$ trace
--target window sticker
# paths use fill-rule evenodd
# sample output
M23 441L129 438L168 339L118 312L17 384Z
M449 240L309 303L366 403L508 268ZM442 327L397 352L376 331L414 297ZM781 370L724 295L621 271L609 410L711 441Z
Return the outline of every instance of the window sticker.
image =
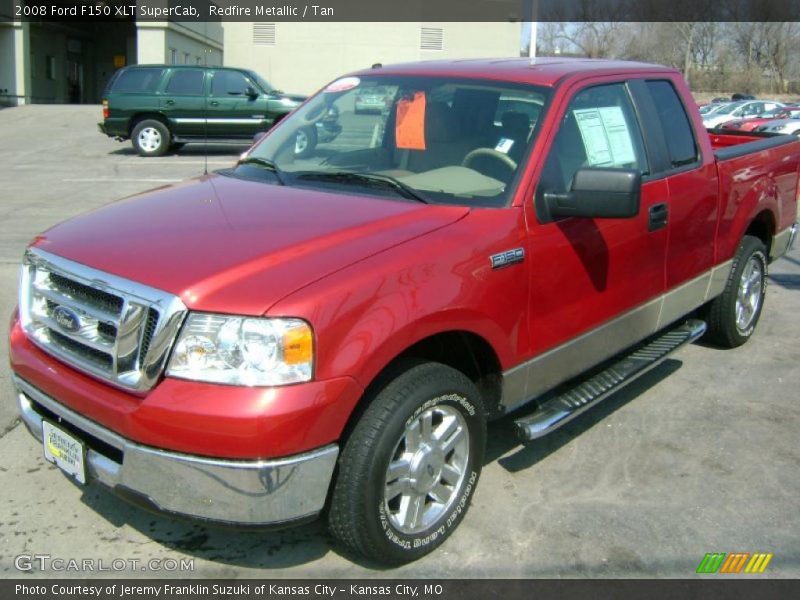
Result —
M607 167L614 167L637 162L634 150L630 131L621 108L616 106L574 110L573 112L583 140L588 160L590 166Z
M418 91L410 98L403 98L397 104L396 128L395 133L397 149L425 150L425 124L426 98L424 92Z
M328 85L324 90L325 93L333 93L346 91L357 87L360 83L360 78L356 77L344 77Z
M499 141L495 147L495 150L504 154L508 154L514 144L514 140L509 138L501 137Z

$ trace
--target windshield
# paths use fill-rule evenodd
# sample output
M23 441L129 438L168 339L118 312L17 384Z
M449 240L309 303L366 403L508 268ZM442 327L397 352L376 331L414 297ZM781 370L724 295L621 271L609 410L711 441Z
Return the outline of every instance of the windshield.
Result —
M527 85L447 78L396 76L345 77L332 83L285 119L282 125L247 153L247 157L231 174L251 177L262 171L264 181L274 180L278 172L284 185L310 187L427 202L483 206L502 206L508 201L522 163L538 131L538 124L550 90Z
M721 104L717 103L715 104L708 104L699 108L700 115L705 115L719 111L723 107L727 104Z
M723 106L713 113L717 114L730 114L743 105L743 103L738 103L734 102Z
M256 82L259 87L261 87L264 92L270 92L274 89L270 84L257 73L253 71L248 71L248 75Z

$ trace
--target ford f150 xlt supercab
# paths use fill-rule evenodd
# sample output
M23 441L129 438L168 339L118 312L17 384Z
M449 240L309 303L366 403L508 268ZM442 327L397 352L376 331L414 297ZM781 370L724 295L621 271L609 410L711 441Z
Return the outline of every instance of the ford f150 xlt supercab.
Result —
M57 225L33 240L22 261L19 305L10 333L10 357L22 418L44 447L45 456L80 482L98 481L127 497L163 511L222 522L286 525L325 514L337 539L374 559L395 563L416 559L441 544L463 519L481 472L487 420L519 409L516 425L523 441L543 437L704 333L719 346L740 346L752 335L764 304L768 264L791 246L795 231L800 143L792 137L706 131L681 75L663 66L609 61L510 59L421 63L370 69L336 80L309 99L241 157L235 167L140 195ZM297 142L334 108L340 116L341 135L298 152ZM387 98L385 110L356 114L356 96L368 97L375 87Z

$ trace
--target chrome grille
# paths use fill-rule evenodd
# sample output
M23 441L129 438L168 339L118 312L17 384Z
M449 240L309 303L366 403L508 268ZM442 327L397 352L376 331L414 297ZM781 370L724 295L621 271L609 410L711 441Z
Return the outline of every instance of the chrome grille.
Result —
M20 285L20 322L31 340L42 349L78 369L125 389L143 392L155 385L186 313L186 308L177 296L117 277L33 248L27 251L23 262Z

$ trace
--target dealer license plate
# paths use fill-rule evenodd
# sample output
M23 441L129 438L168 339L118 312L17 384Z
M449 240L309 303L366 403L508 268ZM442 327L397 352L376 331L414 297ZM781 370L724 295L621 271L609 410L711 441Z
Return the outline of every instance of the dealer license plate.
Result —
M43 421L43 442L45 459L53 463L66 473L70 475L82 484L86 484L85 467L85 449L83 443L68 433L47 421Z

